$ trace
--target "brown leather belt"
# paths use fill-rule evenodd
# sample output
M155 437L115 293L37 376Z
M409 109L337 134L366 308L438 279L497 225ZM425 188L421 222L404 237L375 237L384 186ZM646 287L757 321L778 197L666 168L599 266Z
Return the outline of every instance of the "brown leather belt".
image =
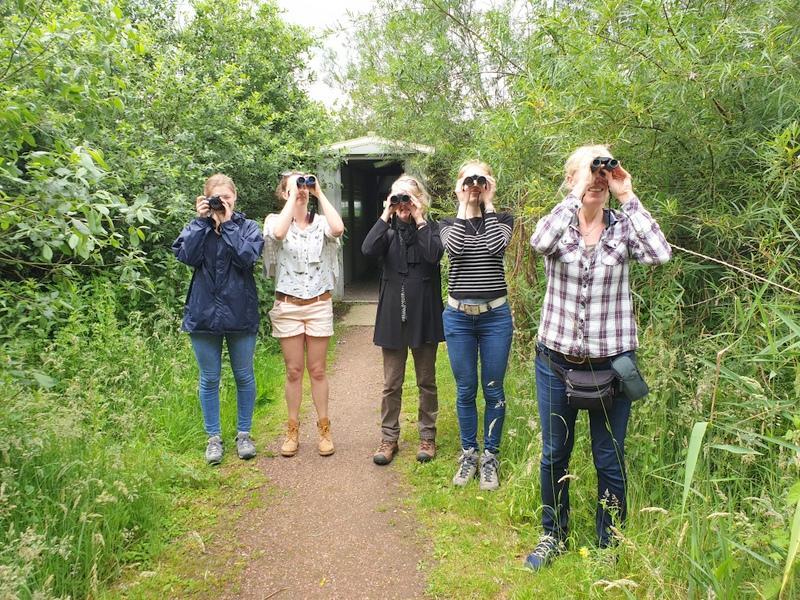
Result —
M302 306L309 305L317 302L331 299L332 295L330 291L327 291L322 294L312 298L306 299L301 298L289 295L276 291L275 296L276 300Z
M578 365L595 365L608 362L609 358L605 357L595 357L567 355L550 349L550 353L562 359L567 363Z

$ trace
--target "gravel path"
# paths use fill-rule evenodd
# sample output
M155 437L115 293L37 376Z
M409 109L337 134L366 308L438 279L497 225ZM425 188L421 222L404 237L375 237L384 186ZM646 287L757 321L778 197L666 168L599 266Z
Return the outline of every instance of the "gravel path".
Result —
M403 504L404 487L394 467L378 467L372 463L371 456L379 440L380 399L382 383L382 363L380 350L372 345L372 327L356 326L347 328L339 338L335 362L331 369L330 413L336 453L329 458L317 455L316 415L308 397L303 400L310 405L301 428L301 446L297 457L285 458L279 456L280 438L271 445L274 457L261 456L257 459L270 481L265 507L247 513L238 526L236 534L243 548L241 558L246 558L247 565L240 579L230 586L226 598L322 599L403 599L424 597L425 580L418 566L424 556L422 550L426 545L417 530L417 524Z

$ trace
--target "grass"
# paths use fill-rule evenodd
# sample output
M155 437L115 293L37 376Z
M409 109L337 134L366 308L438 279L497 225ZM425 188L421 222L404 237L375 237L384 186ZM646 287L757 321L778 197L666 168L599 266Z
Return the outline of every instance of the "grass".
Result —
M3 347L17 372L7 368L0 373L6 394L0 414L0 597L84 597L120 594L133 597L152 597L156 588L181 596L201 588L202 571L192 561L199 545L216 549L214 530L237 516L226 512L232 504L243 506L252 499L251 489L264 483L254 465L238 464L232 442L235 434L235 386L229 369L223 369L222 398L223 434L228 450L223 468L211 470L204 462L205 437L197 394L197 369L187 335L178 333L178 321L171 315L119 314L119 300L107 287L70 299L76 306L72 317L50 339L20 338L18 345ZM280 419L276 400L281 397L282 361L272 340L259 341L256 359L256 439L269 439ZM157 559L167 547L174 552L172 567L159 563ZM107 591L124 572L125 585ZM38 378L25 379L25 369L35 368Z
M540 533L539 464L541 444L532 367L517 357L510 368L506 383L508 409L501 450L501 489L495 493L479 491L477 481L460 490L450 485L460 447L454 404L455 390L445 348L441 345L437 365L440 405L438 424L438 456L431 464L417 464L411 451L400 452L398 463L413 488L409 500L422 522L422 532L433 541L430 559L426 561L430 595L435 598L778 598L788 552L796 550L796 536L789 545L789 524L796 505L784 506L780 500L786 478L775 476L780 447L762 449L765 466L758 479L769 488L757 491L755 478L738 479L732 472L749 468L753 453L732 452L715 437L702 445L699 434L691 435L692 424L669 419L673 390L656 388L649 398L634 405L628 437L629 515L618 547L610 551L597 549L593 531L596 488L587 419L579 416L570 470L577 478L571 486L570 552L556 561L547 571L534 574L523 567L524 557L533 549ZM402 439L406 449L416 444L416 392L413 369L409 366L405 383ZM799 589L796 576L789 576L782 598L794 598ZM682 517L683 494L693 480L686 513ZM645 356L646 375L652 383L658 380ZM706 459L702 470L694 468L702 452Z
M422 563L435 598L796 598L799 590L795 561L800 537L798 475L800 471L800 415L790 398L770 397L770 381L786 382L787 374L775 365L793 365L794 355L781 351L781 345L797 344L796 332L776 343L774 352L734 347L720 366L714 358L730 340L711 336L698 340L691 353L671 345L662 331L644 331L642 363L653 393L635 405L628 434L629 518L617 549L601 552L594 544L595 485L586 418L579 419L572 464L570 552L545 572L532 574L521 566L539 536L539 430L532 371L519 350L507 376L508 409L501 452L501 489L495 493L479 492L476 482L457 490L450 485L459 449L453 382L444 345L437 361L440 401L437 460L425 465L416 464L416 394L413 369L408 367L403 418L403 449L397 460L413 490L409 500L421 522L429 554ZM202 458L205 440L196 392L197 371L187 338L177 334L177 321L167 315L118 314L116 300L100 290L77 306L74 317L51 338L8 350L9 366L34 365L36 375L28 379L7 369L2 374L7 398L0 408L0 597L210 597L233 586L243 564L229 535L236 521L268 499L269 489L254 464L235 460L231 444L222 469L207 468ZM277 432L286 415L281 391L282 363L273 341L261 339L256 356L258 395L254 433L261 447ZM228 443L234 438L235 389L228 369L223 370L223 436ZM694 424L707 421L712 398L716 401L713 427L692 436Z

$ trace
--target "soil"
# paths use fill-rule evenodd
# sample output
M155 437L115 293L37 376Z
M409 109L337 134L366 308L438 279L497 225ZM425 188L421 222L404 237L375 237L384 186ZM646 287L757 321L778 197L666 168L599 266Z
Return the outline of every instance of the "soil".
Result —
M278 453L282 438L276 440L255 459L270 481L259 493L265 497L264 506L247 513L233 532L242 551L238 559L247 562L240 578L231 584L224 598L323 599L403 599L424 597L425 581L422 566L428 544L420 536L418 525L403 500L408 492L394 466L382 467L372 464L372 455L380 440L380 402L382 387L382 361L380 349L372 345L372 322L366 312L374 313L374 305L356 306L342 323L353 323L339 336L335 362L329 367L331 427L336 454L322 458L317 451L316 416L309 396L302 401L309 406L300 429L300 451L295 457L283 458ZM416 448L406 445L402 452L415 452Z

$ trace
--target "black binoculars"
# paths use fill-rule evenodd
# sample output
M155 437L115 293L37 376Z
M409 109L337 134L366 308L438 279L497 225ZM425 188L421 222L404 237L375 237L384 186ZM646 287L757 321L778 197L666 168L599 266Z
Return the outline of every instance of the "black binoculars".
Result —
M219 195L214 195L216 196L207 197L206 200L210 209L214 211L225 211L225 206L221 199Z
M307 175L305 176L299 176L296 181L297 187L304 186L312 188L316 185L316 178L312 175Z
M597 157L592 160L591 166L591 172L594 173L601 168L606 170L611 171L615 169L619 166L619 161L610 157Z
M487 177L480 175L472 175L464 178L463 183L464 186L473 187L477 186L486 188L488 183Z
M390 196L390 205L396 205L402 203L406 203L411 202L411 197L407 194L395 194Z

